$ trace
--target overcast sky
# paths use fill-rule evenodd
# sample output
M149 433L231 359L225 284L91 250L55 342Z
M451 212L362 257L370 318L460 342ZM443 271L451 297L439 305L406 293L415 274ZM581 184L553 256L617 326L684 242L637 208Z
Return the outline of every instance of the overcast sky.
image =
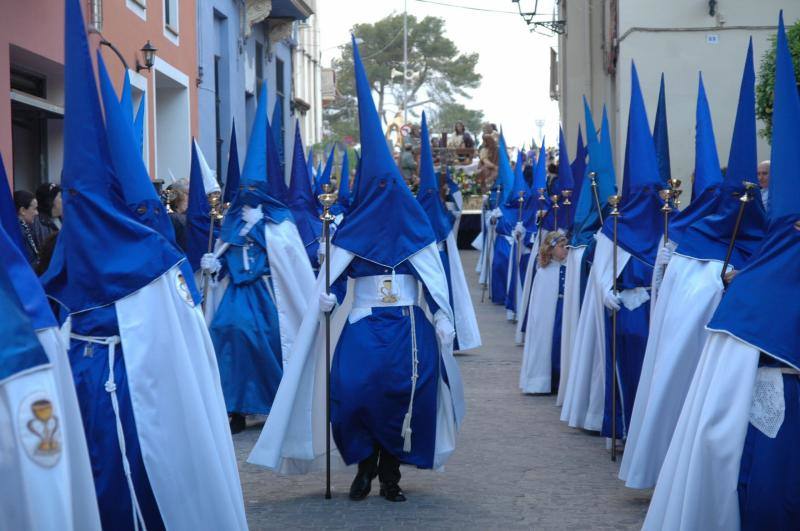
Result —
M549 96L549 49L558 45L555 37L529 32L525 23L516 12L516 5L510 0L434 0L439 3L462 7L452 7L419 0L406 0L409 14L422 18L429 15L444 18L447 36L465 53L478 52L480 56L477 70L483 76L480 88L471 91L472 99L464 102L470 108L483 110L487 120L501 125L509 145L529 145L532 137L538 141L537 119L545 120L544 133L549 139L548 144L554 145L558 129L558 106ZM324 66L340 52L335 47L349 41L349 30L357 23L374 22L394 12L402 13L405 0L318 0L319 24ZM539 13L553 13L553 0L539 0ZM463 7L504 11L510 13L498 13L465 9ZM522 0L523 6L533 4L533 0Z

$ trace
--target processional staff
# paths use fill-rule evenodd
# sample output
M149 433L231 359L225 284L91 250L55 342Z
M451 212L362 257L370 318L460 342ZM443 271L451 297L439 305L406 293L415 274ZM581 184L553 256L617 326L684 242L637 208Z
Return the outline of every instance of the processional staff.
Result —
M325 499L331 499L331 450L330 446L331 434L331 404L330 381L331 353L331 329L330 320L331 312L327 311L325 315L325 332L326 376L325 380L326 396L326 480ZM325 274L325 294L330 294L331 279L330 274L330 223L336 219L330 211L330 207L336 202L337 194L331 192L331 185L326 183L323 187L323 192L318 198L323 207L323 213L319 216L323 223L323 236L325 248L324 260Z
M215 222L222 220L223 216L221 212L221 193L216 191L208 194L209 212L209 231L208 238L207 253L211 253L213 249L214 239L214 230ZM209 271L205 270L203 272L204 282L202 303L201 305L204 315L206 311L208 291L211 279L211 275Z
M739 198L740 203L735 224L726 254L725 260L722 269L721 275L723 286L727 286L726 273L735 244L745 208L747 204L753 200L752 194L754 189L756 188L756 184L748 181L743 181L744 190L742 194Z
M617 402L616 398L617 390L617 309L612 310L612 360L611 367L612 378L611 387L611 460L616 462L617 456L617 428L616 424L617 410ZM613 277L612 284L612 292L616 298L618 292L617 280L618 272L617 254L618 248L618 220L620 213L618 206L621 198L619 195L611 195L608 201L612 208L610 214L613 219L613 240L612 273Z

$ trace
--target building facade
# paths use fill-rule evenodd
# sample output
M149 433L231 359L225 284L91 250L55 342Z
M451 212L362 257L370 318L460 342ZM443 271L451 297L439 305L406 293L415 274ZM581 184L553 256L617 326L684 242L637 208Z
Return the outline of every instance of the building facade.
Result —
M731 0L673 0L666 3L659 0L557 0L557 17L564 25L564 33L559 36L555 96L559 101L561 120L571 146L575 145L579 123L584 122L583 95L590 104L598 127L603 105L607 105L612 133L618 179L621 180L631 81L631 62L635 60L652 126L656 108L661 72L665 75L672 175L688 185L694 166L694 135L698 74L702 72L711 110L720 162L723 166L727 163L742 71L749 37L753 38L757 76L761 58L770 46L769 37L776 33L779 9L783 9L787 25L800 18L800 3L777 0L765 0L756 3ZM758 150L759 160L769 158L769 144L759 136Z
M317 112L313 94L309 96L304 82L300 87L297 81L298 65L309 66L297 59L301 54L298 38L304 35L302 27L314 23L313 11L314 3L302 0L198 0L197 75L199 94L198 102L199 128L198 141L210 165L216 170L220 181L224 181L229 156L231 129L235 123L240 162L246 152L246 139L251 127L262 85L267 84L269 113L271 118L277 101L282 111L282 142L286 153L291 153L294 129L293 118L302 116L306 134L318 127L314 117ZM319 40L315 33L310 42ZM314 69L310 68L313 80Z
M100 49L118 92L126 69L131 78L134 113L144 101L144 130L143 157L153 179L188 176L190 159L190 139L197 132L196 37L196 6L194 0L87 0L81 3L90 34L90 46ZM59 182L62 157L64 8L63 2L48 0L30 0L13 9L6 9L0 23L0 150L15 188L33 190L42 182ZM148 41L157 50L152 68L142 68L144 57L140 50Z

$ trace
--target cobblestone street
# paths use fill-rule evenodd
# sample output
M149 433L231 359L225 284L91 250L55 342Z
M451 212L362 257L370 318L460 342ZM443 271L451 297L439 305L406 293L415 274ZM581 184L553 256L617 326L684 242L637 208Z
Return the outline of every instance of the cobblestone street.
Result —
M626 489L616 477L619 464L611 462L602 438L570 428L560 422L554 396L522 396L517 385L523 348L513 345L514 330L499 306L481 303L474 271L477 252L465 250L462 254L483 338L483 348L458 357L465 383L467 414L455 453L443 474L404 467L401 485L409 499L406 503L392 504L377 496L377 480L373 485L373 494L363 502L351 502L346 496L354 470L333 474L333 500L323 499L324 474L302 477L279 477L268 470L244 463L260 432L261 424L253 424L244 432L234 437L244 490L244 497L250 529L307 528L356 528L371 529L428 528L497 529L639 529L644 518L651 492Z

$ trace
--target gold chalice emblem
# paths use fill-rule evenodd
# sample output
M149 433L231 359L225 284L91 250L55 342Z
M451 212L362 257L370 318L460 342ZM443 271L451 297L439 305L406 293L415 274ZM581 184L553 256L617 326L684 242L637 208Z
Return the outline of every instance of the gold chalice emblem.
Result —
M383 280L383 286L379 289L382 296L382 302L387 303L396 303L398 300L397 296L393 292L392 282L391 279Z
M35 418L28 421L27 425L28 429L40 439L36 449L36 454L54 454L59 452L60 448L58 441L54 438L59 425L58 419L53 413L53 407L51 401L44 399L34 401L31 407L32 412Z

